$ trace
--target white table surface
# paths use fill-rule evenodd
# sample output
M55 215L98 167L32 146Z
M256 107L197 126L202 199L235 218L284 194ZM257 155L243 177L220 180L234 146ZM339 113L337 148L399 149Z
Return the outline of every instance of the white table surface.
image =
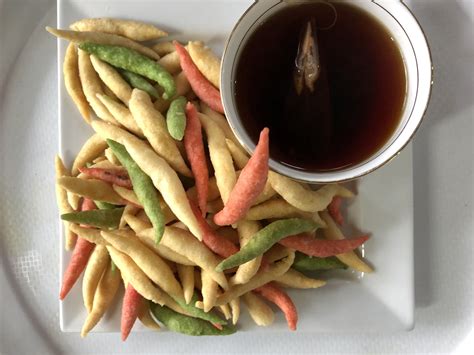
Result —
M425 121L414 142L416 328L411 332L388 334L316 334L312 336L295 333L276 336L236 335L229 338L195 339L178 336L150 338L150 334L135 334L125 343L120 342L116 334L92 334L84 341L76 334L62 334L59 329L56 289L48 292L47 287L58 284L58 280L50 280L45 287L27 292L19 286L25 276L9 263L11 254L6 242L16 237L21 245L22 234L12 235L12 224L21 223L20 216L9 214L9 208L15 200L16 189L31 189L31 181L23 178L13 182L4 180L8 175L3 169L11 159L31 159L31 156L5 156L3 143L7 135L18 135L19 152L31 152L44 168L34 172L33 177L47 187L53 178L52 158L57 150L56 82L48 79L56 73L43 73L40 65L51 58L43 56L46 50L55 51L55 41L50 41L49 47L30 57L31 65L25 74L15 72L19 60L25 60L21 53L27 42L48 35L37 27L39 23L54 25L56 21L55 0L0 0L0 258L0 354L101 353L274 353L463 353L474 346L473 315L473 214L474 180L473 176L474 52L473 0L411 0L411 7L425 29L431 45L435 66L435 85L431 104ZM24 202L25 213L38 218L41 233L57 231L57 226L47 227L49 223L56 223L56 208L43 206L52 204L49 186L43 190L32 190L34 202ZM25 97L19 97L15 117L7 116L5 104L9 86L22 84L10 82L12 77L24 79ZM41 122L42 128L38 135L10 130L9 120L14 119ZM28 101L40 91L47 98L38 107L28 108ZM29 298L49 296L42 299L45 307L33 308ZM36 233L33 228L24 227L21 233ZM57 248L53 246L51 258L57 259ZM39 232L37 238L46 237Z

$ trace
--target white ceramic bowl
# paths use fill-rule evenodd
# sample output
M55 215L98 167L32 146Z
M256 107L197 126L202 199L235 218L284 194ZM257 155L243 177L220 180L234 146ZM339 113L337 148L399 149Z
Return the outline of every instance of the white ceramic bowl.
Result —
M270 166L273 170L297 180L313 183L331 183L351 180L367 174L382 166L398 155L414 136L422 120L430 98L432 82L432 64L430 50L425 36L422 29L414 16L403 2L399 0L338 0L344 2L350 2L353 6L357 6L378 19L386 28L398 44L402 54L405 64L407 78L407 87L405 103L399 125L391 137L384 146L367 159L359 164L335 171L319 172L307 172L292 168L271 159ZM221 74L221 91L225 112L234 133L245 149L250 153L254 150L255 144L246 131L240 119L236 106L233 83L237 61L241 50L257 26L263 21L286 6L293 6L288 3L296 1L268 0L259 0L254 3L243 15L234 28L227 42L223 56Z

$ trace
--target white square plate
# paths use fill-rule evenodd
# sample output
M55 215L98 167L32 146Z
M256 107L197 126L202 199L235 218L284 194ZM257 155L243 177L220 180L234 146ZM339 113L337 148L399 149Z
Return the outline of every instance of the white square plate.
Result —
M349 209L349 222L372 234L372 238L366 243L363 252L365 256L375 268L376 272L367 276L356 273L335 274L329 281L327 286L317 290L295 291L291 293L300 314L298 332L378 331L410 330L414 325L413 246L413 191L412 150L410 145L401 155L390 164L360 181L358 187L359 195ZM222 52L226 37L239 17L252 2L250 0L58 0L58 28L68 28L70 23L85 17L114 17L141 20L157 24L174 34L173 38L184 40L196 39L203 40L218 53ZM59 104L60 150L67 163L71 163L72 159L92 131L83 121L65 90L61 68L67 42L60 40L58 48L59 72ZM86 314L81 295L81 284L79 280L66 299L60 305L60 325L63 332L80 332ZM240 331L273 332L288 331L282 314L278 313L275 324L268 328L257 328L244 311L240 323ZM95 331L120 332L120 297L117 297L117 303L96 327ZM61 244L61 275L70 257ZM133 331L142 329L138 321Z

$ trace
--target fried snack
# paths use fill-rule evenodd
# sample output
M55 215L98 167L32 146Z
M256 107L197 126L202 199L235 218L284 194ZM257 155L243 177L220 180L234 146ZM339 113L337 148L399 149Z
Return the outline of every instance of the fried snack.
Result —
M74 209L70 205L67 198L67 191L61 187L56 183L56 195L57 203L60 214L62 214L74 212ZM72 250L78 237L69 230L69 222L65 221L64 223L65 239L65 250ZM57 178L70 175L63 162L59 156L55 156L55 174Z
M354 251L351 251L343 254L337 255L336 256L338 259L348 266L358 271L362 272L369 273L373 272L373 269L360 258ZM339 229L334 221L331 217L327 212L322 212L321 215L322 219L327 223L327 228L323 230L324 237L330 240L341 240L345 239L344 235Z
M112 164L118 166L120 166L120 162L119 161L115 156L110 148L110 147L106 149L105 148L104 154L106 159Z
M134 288L141 295L146 299L159 304L165 304L165 299L164 294L161 290L154 286L150 280L146 275L130 257L109 245L107 249L113 262L124 276L124 277Z
M180 72L174 77L176 88L176 96L186 96L191 91L191 87L189 82L184 72Z
M173 138L178 141L182 140L184 136L186 125L186 115L185 110L187 101L185 97L179 96L171 102L170 106L166 115L166 122L168 131Z
M63 300L67 295L74 285L82 272L85 268L95 245L81 238L78 238L73 251L71 258L65 271L64 271L61 289L60 294L60 300Z
M255 290L265 298L275 304L281 309L284 314L288 324L289 330L295 331L298 319L298 316L296 308L292 300L288 295L288 294L273 283L269 283Z
M231 192L234 187L237 180L236 173L233 165L232 158L228 150L225 140L225 136L222 130L210 118L203 114L199 114L200 121L206 133L209 149L210 158L215 171L216 181L223 201L225 204L228 200Z
M114 124L119 124L97 97L96 94L104 94L101 82L92 64L89 54L79 49L78 64L79 62L79 71L82 87L86 98L89 103L98 117Z
M134 134L141 138L145 137L142 130L138 126L134 119L132 114L128 108L120 103L116 101L107 95L97 94L97 97L112 115L118 123Z
M112 185L113 190L124 200L134 205L139 207L143 207L134 191L117 185Z
M288 250L287 255L284 259L268 266L268 268L262 269L251 279L246 283L233 286L220 296L218 298L216 302L216 306L224 304L230 302L233 298L239 297L248 292L258 288L262 286L275 279L286 272L291 266L293 262L294 258L294 252Z
M136 320L138 317L139 311L143 298L133 287L130 283L126 287L125 293L123 299L121 318L121 335L122 341L125 341L130 333Z
M86 98L83 91L79 75L78 62L78 56L77 49L74 43L70 43L66 51L64 60L63 65L63 69L64 81L66 89L82 116L87 123L90 123L90 108Z
M270 249L275 244L285 237L295 235L300 233L307 232L314 230L318 227L315 223L309 220L294 218L291 219L278 220L266 226L252 237L245 246L242 246L240 250L223 261L217 266L216 270L221 271L229 269L233 267L241 265L261 255Z
M110 265L110 258L107 250L105 246L101 245L97 245L91 255L85 268L82 286L82 294L85 308L89 314L92 310L94 296L99 282L107 266Z
M214 307L217 297L218 285L211 276L206 270L201 270L201 281L202 287L201 291L203 299L203 308L204 312L208 312Z
M179 57L182 70L185 73L193 91L200 99L208 104L211 108L220 113L224 113L221 97L219 90L208 81L199 70L193 61L186 49L182 45L175 41L172 43L175 45L176 51L171 54L177 53Z
M113 189L109 184L99 180L74 178L75 177L62 177L57 179L57 183L63 188L72 193L92 199L118 205L123 204L123 200Z
M74 176L79 173L79 168L84 167L86 163L90 162L97 157L102 154L107 147L108 147L106 141L99 136L98 134L94 134L87 140L81 148L74 161L72 167L71 171L71 175Z
M247 212L256 199L263 191L267 180L269 169L268 160L269 162L269 129L265 127L260 134L259 140L253 155L241 172L237 181L229 196L229 198L225 204L224 209L214 216L214 222L220 226L233 224L240 220Z
M140 75L130 71L123 69L119 69L120 74L125 78L132 87L142 90L148 93L152 97L156 99L160 97L157 89L144 77Z
M170 53L175 51L175 48L172 42L170 41L162 41L164 42L159 42L153 45L152 48L157 54L163 57L164 56Z
M85 337L100 320L111 304L120 285L121 279L119 271L113 270L110 265L107 265L104 273L99 282L95 293L91 312L88 314L81 331L81 337Z
M137 41L146 41L168 36L168 33L155 26L141 22L136 21L108 18L86 18L75 22L70 25L70 29L83 32L102 32L122 36Z
M127 222L126 217L129 215L133 216L142 208L133 205L131 204L127 204L124 209L124 211L120 220L119 225L119 229L124 229L127 224Z
M125 188L132 189L132 184L127 172L124 168L120 167L104 168L93 166L89 168L79 168L81 175L78 176L79 178L94 179L100 180L108 183L117 185ZM106 159L104 165L109 165L109 163Z
M181 66L179 57L178 52L174 51L164 56L160 59L158 60L158 64L162 66L166 71L173 75L178 74L181 70Z
M335 196L350 198L354 196L352 192L340 185L335 184L331 185L325 185L316 191L306 189L302 185L295 181L274 172L269 172L269 179L270 183L277 193L283 197L290 204L303 211L310 212L314 212L323 211L330 203Z
M242 296L242 298L248 310L251 317L258 326L267 326L271 325L274 321L274 313L270 306L269 306L257 295L252 292L248 292Z
M121 101L128 106L129 101L131 97L132 92L132 88L130 86L113 67L105 62L101 61L98 57L94 55L90 55L90 59L93 66L100 78L103 82L115 95Z
M253 207L247 212L245 218L249 220L258 221L268 219L276 219L283 218L298 217L312 220L317 223L322 227L326 227L326 223L321 219L318 212L311 213L302 211L291 205L283 199L278 198L269 200Z
M173 139L167 130L165 118L154 107L148 95L144 92L134 88L130 102L130 110L138 125L141 129L155 151L164 159L178 172L185 176L192 176L191 172L184 161Z
M100 233L100 230L96 229L86 228L88 227L82 227L76 224L70 224L70 230L77 234L78 237L83 239L89 242L90 243L97 245L107 245L107 243L102 237Z
M281 285L285 287L300 289L312 289L321 287L325 285L326 281L314 279L308 277L292 268L290 268L286 273L276 278L275 281Z
M197 196L197 201L202 214L204 217L206 214L206 205L208 197L209 174L207 164L204 148L201 125L196 108L192 103L188 103L185 108L186 112L185 120L187 121L184 139L184 144L189 162L195 179L195 185Z
M185 304L189 304L194 294L194 268L195 267L181 264L177 264L177 269L180 281L183 289L184 295Z
M119 226L120 220L123 214L124 208L113 208L115 209L87 210L88 211L75 212L61 215L61 219L74 223L77 223L86 226L90 227L94 227L106 229L117 229Z
M152 180L155 186L160 192L164 200L178 219L184 222L194 236L200 240L202 239L201 233L195 217L192 211L182 184L174 170L145 143L134 136L117 127L100 121L94 121L92 124L93 129L106 139L112 139L124 145L133 159L138 165Z
M263 257L259 256L239 266L237 270L235 275L232 277L231 282L233 284L243 284L249 281L258 271L260 267L262 258ZM239 236L241 248L244 247L261 228L261 226L258 222L246 220L242 220L237 224L237 228Z
M124 253L129 256L146 275L156 284L167 293L173 297L182 298L183 296L183 291L179 283L174 276L172 271L164 260L145 246L136 238L124 238L114 233L102 231L101 234L104 239L119 251Z
M238 297L230 301L230 305L232 313L232 324L235 325L236 325L239 319L240 315L240 298Z
M116 67L141 75L158 83L163 90L163 99L170 99L175 95L176 91L174 80L171 74L169 73L155 61L146 57L135 50L120 46L107 45L90 42L86 42L79 44L79 48L91 54L95 54L100 59Z
M150 234L146 234L142 235L141 232L152 227L150 222L145 222L134 216L129 215L125 217L127 223L134 231L143 244L147 245L151 249L163 258L170 261L174 262L179 265L190 266L197 265L191 261L184 256L177 253L172 250L161 243L157 244Z
M227 140L228 139L235 143L237 146L241 146L238 140L235 136L225 116L217 112L212 109L204 102L200 100L201 112L206 115L211 119L221 128L225 135ZM243 166L238 168L243 169Z
M179 254L184 256L191 261L204 270L208 271L212 278L224 289L228 289L228 284L224 274L215 271L215 267L219 264L220 259L215 255L204 245L195 238L187 231L176 227L166 227L161 243L162 244ZM139 237L145 237L153 234L153 229L147 229L138 233Z
M86 42L90 42L105 45L121 46L127 48L134 50L146 56L155 60L160 59L159 55L151 49L134 41L124 37L112 34L92 31L90 32L84 32L65 30L55 29L50 27L46 27L46 30L55 36L78 44Z
M210 48L204 46L202 42L189 42L187 48L192 59L200 71L216 88L220 89L220 72L221 60L214 54Z

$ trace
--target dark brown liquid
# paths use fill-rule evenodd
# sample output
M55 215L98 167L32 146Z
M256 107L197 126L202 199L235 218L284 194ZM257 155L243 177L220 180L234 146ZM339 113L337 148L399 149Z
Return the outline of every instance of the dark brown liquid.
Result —
M404 103L406 90L406 80L404 63L399 48L383 25L370 15L349 4L334 2L338 17L335 25L327 30L319 29L317 33L321 62L321 74L312 93L307 90L298 96L294 87L293 73L301 29L313 17L320 28L326 27L333 22L334 13L329 6L321 3L300 4L286 8L263 22L245 44L238 60L234 78L237 108L246 130L256 143L262 127L270 127L271 158L290 166L309 171L333 170L357 164L368 158L386 143L399 124Z

